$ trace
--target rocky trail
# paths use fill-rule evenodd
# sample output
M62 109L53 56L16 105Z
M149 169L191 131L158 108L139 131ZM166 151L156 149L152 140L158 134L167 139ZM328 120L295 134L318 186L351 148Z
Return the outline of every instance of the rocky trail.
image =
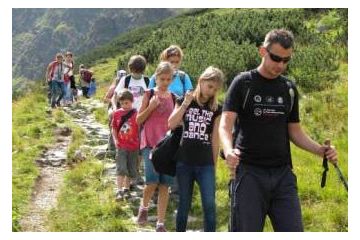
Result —
M37 179L29 206L29 210L25 217L20 222L23 231L40 232L49 231L46 224L48 211L56 206L58 193L62 185L64 174L68 169L66 164L67 152L71 139L71 128L60 128L55 130L56 138L56 143L51 149L46 149L36 161L40 171L40 175ZM103 181L110 181L114 183L114 201L116 192L116 166L113 159L114 153L107 152L107 146L109 130L108 126L98 123L92 113L93 108L105 107L100 101L90 99L86 101L76 104L70 107L64 107L63 109L75 124L79 126L85 131L86 137L85 144L78 149L75 153L75 158L81 161L85 159L85 151L89 152L104 164L105 170L103 176ZM142 194L143 185L137 184L131 192L131 196L125 201L120 202L119 204L128 204L134 214L129 218L134 222L135 230L141 232L154 231L154 226L156 222L156 216L150 214L148 218L149 224L144 227L141 227L135 224L137 212ZM197 218L189 216L189 222L198 221ZM156 204L151 201L150 209L155 208ZM176 197L172 196L169 201L174 201ZM172 213L174 221L176 214ZM192 231L200 231L198 230L189 230Z

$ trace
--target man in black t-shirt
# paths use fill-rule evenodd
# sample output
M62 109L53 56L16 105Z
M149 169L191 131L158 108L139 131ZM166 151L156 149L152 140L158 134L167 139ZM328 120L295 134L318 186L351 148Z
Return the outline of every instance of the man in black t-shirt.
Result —
M298 92L294 83L281 75L286 69L288 63L291 59L294 39L292 33L283 29L271 30L266 36L264 43L259 49L259 53L262 58L260 66L256 69L236 76L228 90L224 105L219 131L227 164L232 174L236 176L233 184L232 216L230 221L231 231L262 231L267 214L270 218L275 231L303 231L300 205L297 190L296 177L291 168L291 162L290 141L301 148L322 157L325 155L330 162L337 163L337 153L334 148L316 143L302 130L299 117ZM235 140L232 135L233 127L236 131Z

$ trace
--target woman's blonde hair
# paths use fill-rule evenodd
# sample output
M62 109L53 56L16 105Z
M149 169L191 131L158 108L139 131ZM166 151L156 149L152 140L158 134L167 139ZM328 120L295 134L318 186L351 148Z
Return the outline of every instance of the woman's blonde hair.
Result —
M220 85L221 87L225 80L225 78L223 72L219 69L212 66L210 66L202 73L198 79L198 82L196 87L194 91L194 97L198 104L202 104L200 103L201 91L201 83L209 81L213 81ZM207 104L212 111L216 111L218 107L218 103L216 95L209 99L209 100Z
M172 66L169 62L163 61L159 63L155 71L155 77L156 77L162 74L171 74L172 77L174 70Z
M160 55L160 61L168 61L169 58L173 56L178 56L180 59L180 61L183 57L183 53L180 47L176 45L171 45L163 51Z

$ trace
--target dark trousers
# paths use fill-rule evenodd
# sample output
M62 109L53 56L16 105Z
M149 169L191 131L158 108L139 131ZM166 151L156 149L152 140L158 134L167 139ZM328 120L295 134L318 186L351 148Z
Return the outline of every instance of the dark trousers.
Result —
M177 211L176 224L176 232L182 232L186 231L188 215L191 206L194 184L196 181L199 186L201 197L204 219L204 232L216 232L216 217L215 194L215 175L214 166L192 166L186 165L181 162L177 163L176 175L178 183L179 203Z
M270 218L274 231L281 232L299 232L303 231L303 226L301 214L301 209L297 189L297 180L289 165L271 168L264 168L240 163L237 170L236 179L234 183L232 207L232 218L230 224L232 224L232 230L236 232L248 232L263 231L266 214Z

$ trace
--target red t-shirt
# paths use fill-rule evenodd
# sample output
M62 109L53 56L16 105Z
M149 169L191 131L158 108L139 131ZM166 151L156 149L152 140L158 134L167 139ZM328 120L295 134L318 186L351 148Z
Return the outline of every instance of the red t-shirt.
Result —
M119 129L121 121L122 116L126 115L129 111L125 111L124 109L120 108L113 113L112 124L112 128L113 136L115 136L116 147L130 151L140 150L139 149L140 142L139 137L139 130L138 126L136 122L137 111L135 109L135 111L132 115L122 126L120 130Z

